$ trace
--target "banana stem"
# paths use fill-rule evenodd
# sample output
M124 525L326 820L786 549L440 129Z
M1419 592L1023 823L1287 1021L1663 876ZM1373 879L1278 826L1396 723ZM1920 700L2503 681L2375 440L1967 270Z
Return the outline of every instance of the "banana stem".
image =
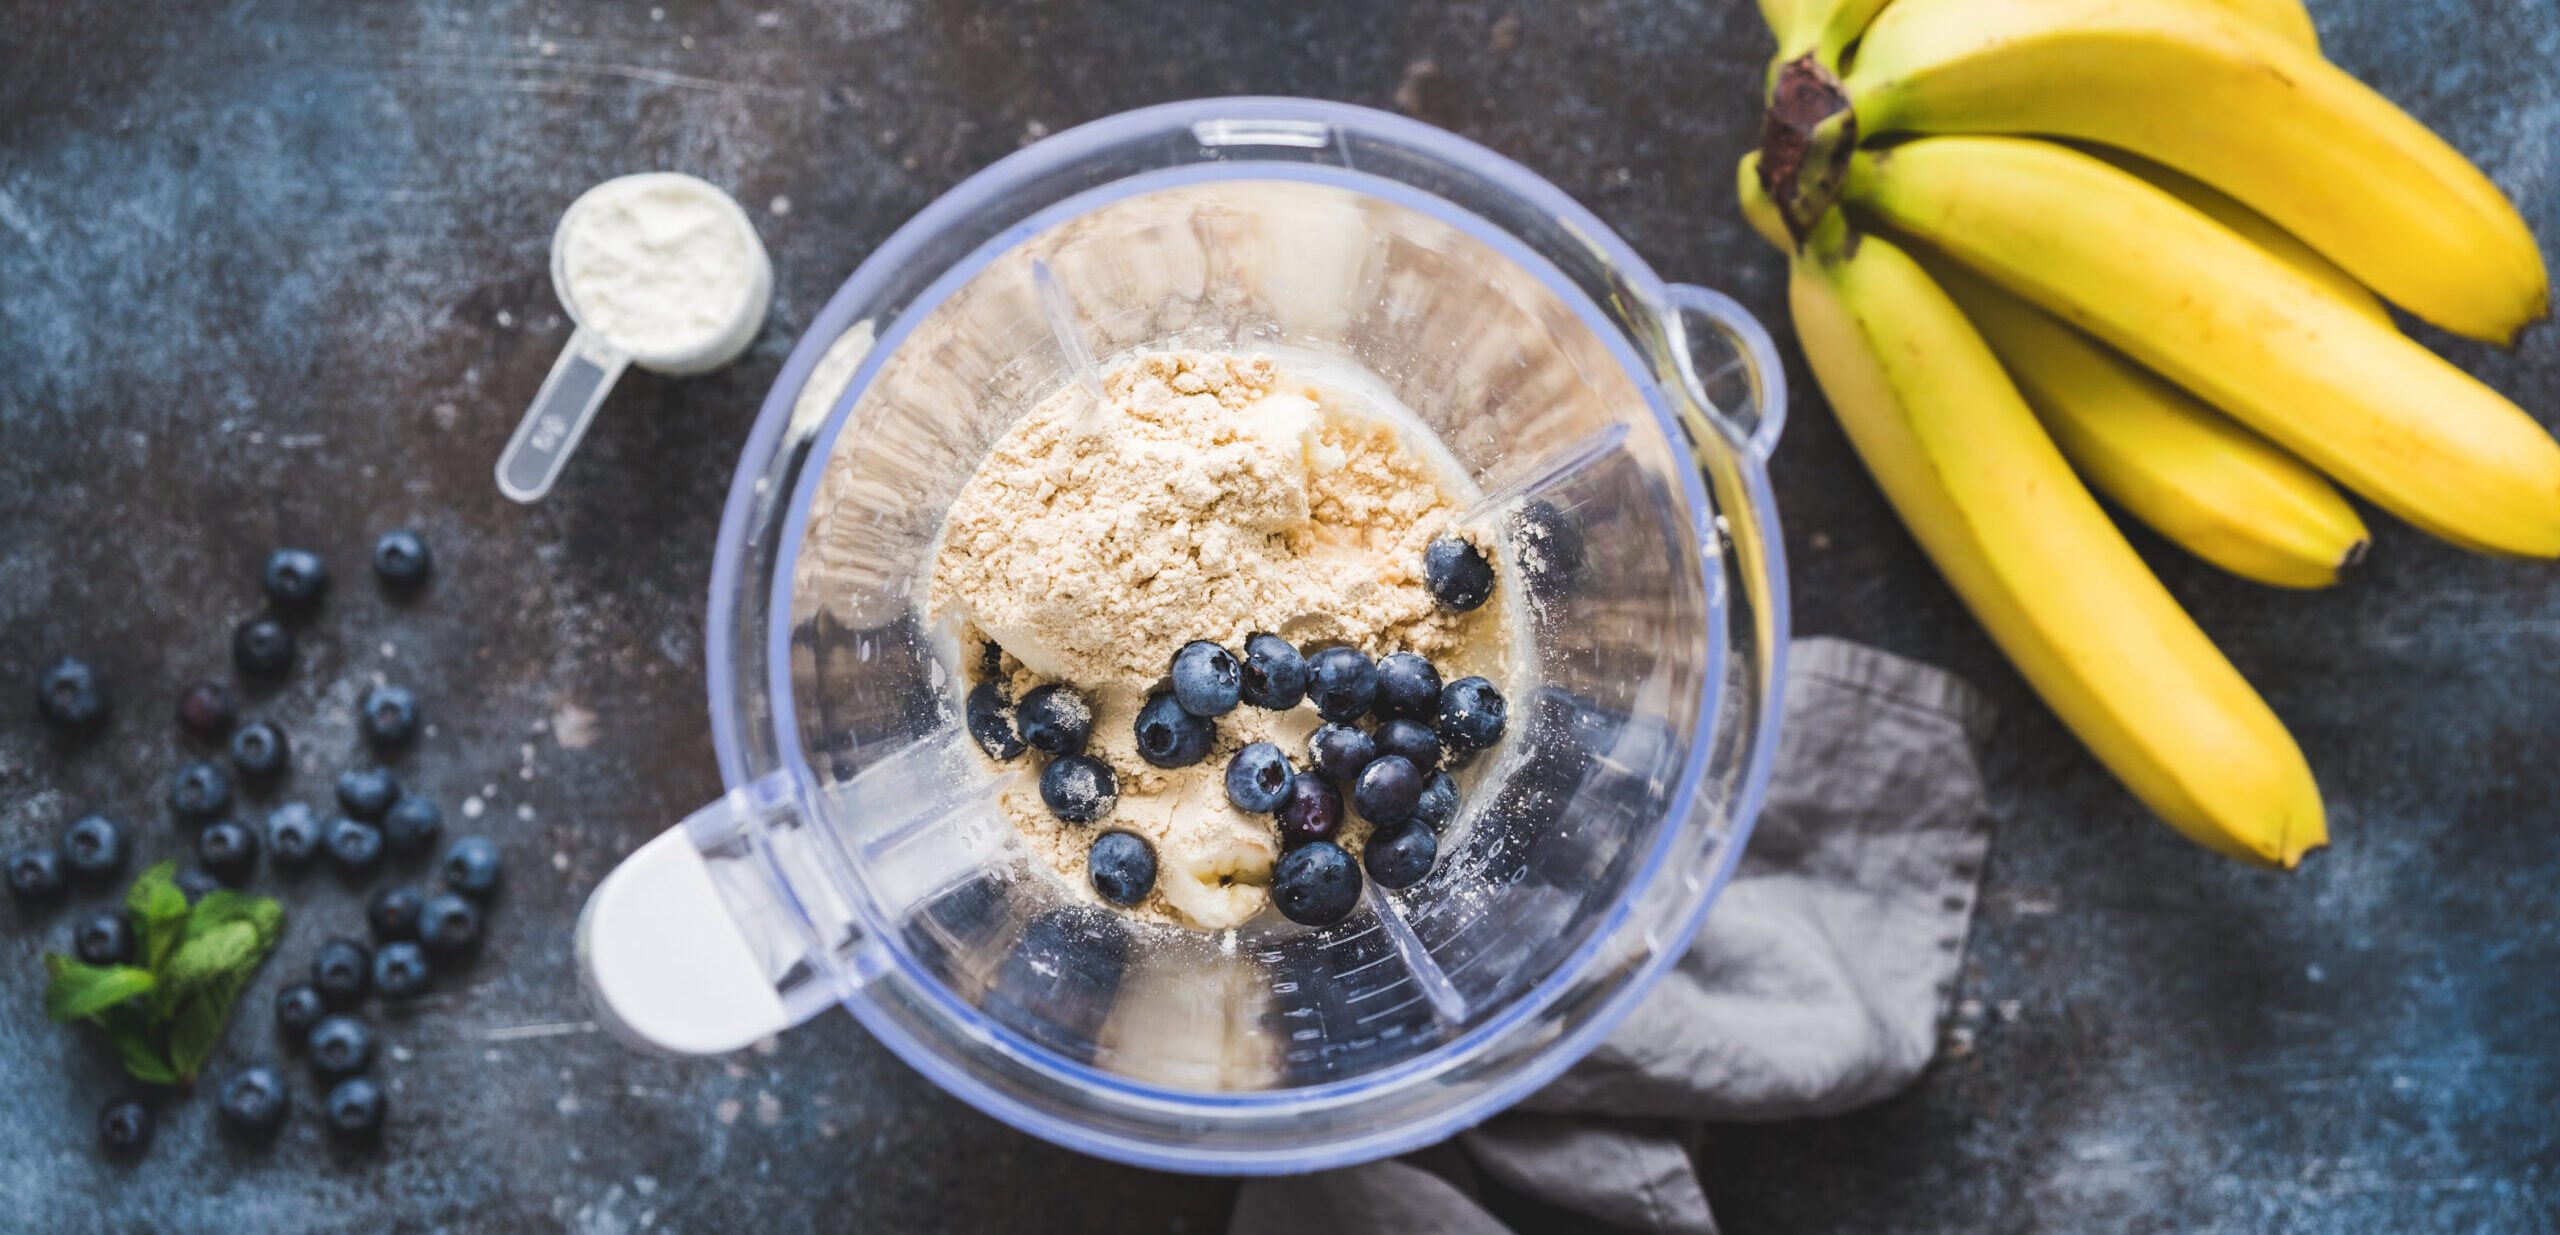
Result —
M1856 142L1857 124L1841 79L1812 52L1781 65L1762 123L1760 175L1762 185L1783 216L1790 233L1800 246L1841 195Z

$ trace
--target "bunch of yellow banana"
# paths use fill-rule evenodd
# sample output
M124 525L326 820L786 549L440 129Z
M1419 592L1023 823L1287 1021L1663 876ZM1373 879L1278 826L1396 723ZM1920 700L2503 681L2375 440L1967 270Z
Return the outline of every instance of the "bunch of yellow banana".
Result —
M1739 187L1747 219L1792 258L1791 311L1815 375L1862 460L1940 571L2053 710L2135 794L2182 833L2217 852L2288 869L2327 839L2321 799L2304 757L2270 710L2141 562L2090 490L2202 558L2244 577L2284 587L2326 587L2365 552L2367 530L2334 483L2456 546L2507 556L2560 559L2560 447L2532 416L2396 330L2384 301L2451 332L2502 344L2549 311L2548 273L2535 241L2508 200L2464 158L2392 104L2324 60L2301 0L1760 0L1779 42L1762 149L1743 161Z

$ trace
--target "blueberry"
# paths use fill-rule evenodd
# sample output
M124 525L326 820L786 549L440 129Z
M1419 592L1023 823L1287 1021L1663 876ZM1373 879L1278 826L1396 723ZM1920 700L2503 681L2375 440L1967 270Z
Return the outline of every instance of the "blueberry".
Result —
M64 867L59 853L54 849L38 846L29 846L14 851L7 857L6 870L10 891L19 898L32 900L51 897L61 893L65 885Z
M1284 854L1275 869L1270 886L1271 899L1283 916L1304 926L1327 926L1345 919L1360 899L1361 876L1347 851L1328 841L1314 841Z
M273 1068L254 1066L238 1071L226 1080L219 1091L218 1108L225 1123L238 1132L250 1134L268 1134L280 1127L287 1113L289 1094L285 1081Z
M1214 722L1183 709L1174 693L1166 692L1151 697L1138 714L1134 723L1136 742L1141 757L1154 766L1171 769L1191 766L1205 758L1213 745L1216 731Z
M1511 519L1511 530L1518 547L1517 559L1532 595L1551 598L1567 592L1585 564L1585 542L1580 528L1557 506L1542 499L1529 502Z
M1293 847L1331 839L1338 833L1343 814L1342 798L1334 785L1314 773L1299 773L1291 779L1289 799L1279 812L1278 825L1284 847Z
M386 684L369 688L360 699L359 714L360 727L366 738L378 748L395 748L406 744L414 738L419 726L419 705L415 693L406 687Z
M231 730L237 719L236 703L229 689L216 682L200 681L188 687L179 697L176 712L178 724L189 734L208 741L220 739Z
M417 939L419 930L419 922L425 898L417 888L406 885L394 885L379 890L368 900L366 912L367 921L376 939L387 942Z
M267 848L275 864L288 867L305 867L318 856L322 845L323 829L320 819L308 806L301 803L288 803L271 812L267 824Z
M1231 759L1223 776L1227 798L1240 810L1255 813L1275 812L1288 801L1293 770L1279 746L1269 742L1256 742L1243 747Z
M65 730L83 730L96 725L104 718L109 706L107 686L102 676L84 662L66 657L57 662L40 677L36 692L38 711L50 723Z
M1429 725L1417 721L1400 718L1386 721L1377 727L1374 736L1378 754L1404 757L1419 771L1427 773L1437 769L1441 763L1442 747L1439 737Z
M344 1007L359 1002L369 989L372 961L370 950L356 940L340 937L325 941L315 953L312 965L312 983L331 1006Z
M120 828L110 820L95 814L81 817L66 830L62 846L64 858L72 874L83 877L102 877L121 869L126 857L126 847Z
M1378 662L1378 694L1373 706L1379 719L1409 719L1427 721L1435 715L1443 684L1439 671L1425 658L1409 651L1389 654Z
M1023 752L1025 744L1017 734L1011 712L1011 703L1002 688L987 681L972 688L965 701L965 720L971 736L989 757L1000 761L1015 758Z
M73 934L73 952L82 963L100 967L130 964L134 954L134 938L127 918L121 911L106 911L94 915L77 924Z
M295 983L280 990L275 997L274 1014L277 1030L289 1045L298 1048L307 1038L313 1027L326 1015L326 1001L319 988L310 983Z
M229 776L216 764L196 762L183 766L173 779L167 802L174 814L187 821L207 821L222 815L232 803L232 788Z
M278 677L289 671L294 661L295 640L290 628L273 618L262 617L243 622L236 628L233 643L233 659L236 667L244 674L254 677Z
M381 825L387 842L393 847L405 851L415 851L428 847L440 834L443 821L441 810L433 800L419 794L409 793L401 796L387 812Z
M325 1101L325 1114L332 1132L341 1137L355 1139L370 1137L378 1133L385 1117L386 1099L380 1087L365 1077L350 1077L333 1086Z
M147 1149L156 1126L149 1110L143 1103L130 1099L122 1099L111 1103L102 1112L98 1126L102 1144L111 1152L121 1155L137 1155Z
M1339 645L1319 652L1311 659L1309 693L1323 719L1343 723L1358 719L1369 711L1375 699L1378 686L1376 669L1369 657L1357 648Z
M378 867L383 857L384 845L381 831L373 825L349 818L339 818L330 821L323 835L323 846L330 860L341 872L352 875L367 873Z
M422 995L429 986L431 972L426 956L418 943L404 940L386 943L373 957L373 986L386 1000L403 1001Z
M1065 755L1052 760L1042 771L1039 782L1042 799L1053 815L1066 822L1078 824L1090 823L1109 814L1117 803L1117 778L1110 767L1099 760L1083 755Z
M422 585L432 572L432 557L424 541L413 531L403 529L386 533L376 542L372 557L373 569L383 585L395 591L407 591Z
M1371 735L1350 724L1329 723L1318 728L1310 737L1310 764L1318 774L1339 785L1349 785L1378 754L1377 745Z
M447 851L440 865L443 882L448 889L473 899L485 901L493 894L499 882L502 866L501 852L494 842L483 836L467 836L456 841Z
M191 866L180 869L173 877L173 882L191 906L198 903L211 893L224 887L222 882L202 869Z
M1154 885L1157 874L1157 860L1152 845L1133 833L1115 830L1098 837L1089 854L1089 871L1092 887L1108 902L1122 906L1134 906L1145 898Z
M1483 677L1467 677L1450 684L1442 693L1439 708L1437 729L1444 744L1454 751L1471 751L1489 748L1502 738L1507 718L1507 702L1497 689Z
M1428 827L1407 825L1371 836L1364 850L1363 861L1369 877L1385 889L1403 889L1419 882L1429 874L1436 860L1438 846L1435 834Z
M1095 714L1090 702L1071 686L1054 683L1037 687L1026 694L1014 711L1023 742L1051 756L1082 753L1090 738Z
M1239 696L1244 703L1268 710L1286 710L1294 708L1303 701L1308 681L1308 668L1297 648L1286 640L1270 633L1257 633L1248 637L1241 666Z
M285 732L271 722L260 720L243 725L232 735L230 746L233 763L244 779L254 782L269 782L281 775L290 764L290 745Z
M1460 612L1472 611L1482 605L1491 594L1494 584L1493 570L1483 555L1472 543L1452 537L1443 537L1430 543L1424 554L1424 571L1426 586L1443 607Z
M1231 712L1239 704L1241 688L1241 667L1229 651L1215 642L1196 639L1180 648L1172 659L1170 673L1173 694L1183 709L1195 716L1212 718Z
M340 774L335 785L336 798L344 812L355 819L371 822L380 821L402 791L397 778L386 768L372 767L349 770Z
M235 886L245 881L253 871L258 850L256 835L251 830L236 821L224 820L206 826L197 837L198 860L205 870L227 884Z
M1393 755L1381 757L1363 770L1353 789L1353 804L1363 818L1374 824L1390 827L1406 823L1414 815L1423 787L1422 774L1408 759Z
M461 952L476 946L481 939L482 925L479 909L471 901L452 893L441 893L429 897L421 908L419 920L419 940L430 951L445 953Z
M269 555L263 571L262 581L268 597L276 607L287 612L302 613L317 605L327 589L329 578L325 565L315 553L297 548L278 548Z
M1426 779L1412 816L1412 822L1436 833L1444 830L1459 808L1461 797L1454 778L1443 771L1433 773Z
M366 1071L372 1062L374 1051L373 1033L365 1022L351 1015L338 1014L326 1017L313 1027L306 1041L307 1059L314 1072L324 1078L342 1078Z

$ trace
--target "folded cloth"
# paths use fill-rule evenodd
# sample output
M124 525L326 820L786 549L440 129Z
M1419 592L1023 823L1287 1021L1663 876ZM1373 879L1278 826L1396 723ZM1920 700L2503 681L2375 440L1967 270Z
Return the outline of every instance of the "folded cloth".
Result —
M1994 718L1989 704L1964 683L1940 671L1838 640L1804 639L1792 645L1785 722L1768 800L1737 872L1686 955L1600 1048L1519 1107L1436 1147L1387 1161L1309 1175L1248 1181L1239 1193L1230 1235L1277 1235L1315 1230L1331 1235L1493 1235L1510 1230L1494 1209L1520 1207L1571 1216L1573 1230L1601 1226L1647 1232L1712 1233L1717 1229L1689 1152L1703 1122L1786 1119L1840 1112L1886 1097L1913 1081L1931 1059L1953 990L1990 836L1977 757Z

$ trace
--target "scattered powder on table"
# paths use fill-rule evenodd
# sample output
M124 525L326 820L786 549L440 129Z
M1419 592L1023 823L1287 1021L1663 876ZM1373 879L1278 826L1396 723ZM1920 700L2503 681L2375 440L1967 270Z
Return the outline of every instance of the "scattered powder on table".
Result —
M1407 428L1333 388L1287 379L1272 359L1215 353L1158 353L1130 358L1105 374L1101 403L1071 384L1044 401L1000 440L949 511L929 588L930 612L1000 646L1014 699L1041 682L1070 682L1097 706L1091 752L1118 774L1119 804L1097 825L1065 825L1047 812L1029 770L1003 794L1004 811L1058 875L1082 889L1091 838L1111 829L1134 831L1156 846L1159 879L1139 916L1219 930L1258 913L1279 843L1270 818L1238 811L1223 797L1222 774L1230 754L1251 741L1273 740L1303 765L1306 737L1319 722L1310 706L1279 714L1245 706L1221 718L1212 755L1188 769L1155 769L1136 754L1133 719L1183 643L1209 638L1240 654L1247 635L1274 632L1309 650L1350 643L1373 654L1415 650L1456 674L1496 652L1499 605L1461 615L1437 607L1421 576L1422 549L1459 511L1437 465L1406 440ZM1344 842L1356 852L1366 827L1347 815Z

